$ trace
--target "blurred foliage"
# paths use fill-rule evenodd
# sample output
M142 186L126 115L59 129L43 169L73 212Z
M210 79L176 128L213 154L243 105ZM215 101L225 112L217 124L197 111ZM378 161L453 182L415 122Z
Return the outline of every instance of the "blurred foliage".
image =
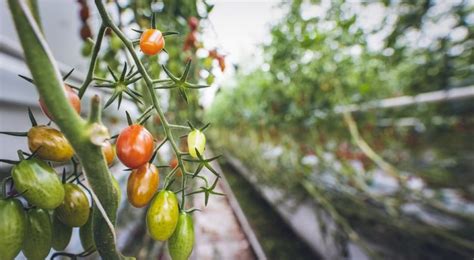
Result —
M473 100L418 105L401 108L376 109L343 117L339 111L341 106L364 103L386 98L468 86L474 82L474 3L467 1L372 1L361 3L350 1L307 1L297 0L281 4L288 12L271 30L271 41L264 46L264 64L249 73L238 72L236 84L220 89L206 117L219 127L210 131L215 148L238 157L254 170L259 181L285 191L291 196L304 193L331 214L347 237L365 248L363 241L352 236L353 229L395 254L402 255L409 259L460 257L468 257L474 253L473 201L474 197L473 175L474 167L471 140L474 136ZM394 169L395 175L389 175L371 155L372 150L382 161ZM349 131L348 118L354 118L356 131ZM406 209L413 206L417 207L418 213Z
M377 99L451 88L474 83L474 21L472 15L474 5L465 1L443 1L435 3L431 1L374 2L363 4L341 1L332 1L319 4L299 0L287 5L288 15L271 30L272 42L264 47L265 64L248 75L238 75L239 79L237 86L223 90L217 98L210 116L230 126L243 120L257 127L263 125L277 125L282 128L314 125L320 113L330 113L335 106L350 103L358 103ZM337 88L342 89L342 96L338 94ZM232 111L232 115L228 114L219 111ZM238 107L243 109L230 109Z

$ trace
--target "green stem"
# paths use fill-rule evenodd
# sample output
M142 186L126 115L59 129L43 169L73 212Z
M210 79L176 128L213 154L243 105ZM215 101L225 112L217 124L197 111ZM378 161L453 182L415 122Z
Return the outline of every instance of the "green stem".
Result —
M146 70L137 54L134 49L133 44L113 22L101 0L95 0L95 2L102 20L103 24L111 28L115 33L122 41L125 46L132 57L138 70L142 76L145 82L148 91L151 98L152 104L159 116L166 136L170 142L173 150L176 155L178 162L178 166L184 174L185 170L183 161L181 157L181 154L175 141L168 122L159 104L159 101L153 86L153 81ZM186 183L187 176L183 174L183 182ZM184 205L185 203L185 197L181 203Z
M100 50L102 41L105 33L106 27L102 24L99 30L92 54L89 66L89 69L85 79L80 88L79 92L79 96L81 99L91 82L92 82L96 66L97 66L97 60L98 54Z
M92 143L90 125L78 115L67 100L62 79L54 59L39 28L27 6L25 0L7 0L24 53L26 62L30 70L39 93L58 126L72 145L79 159L93 191L106 212L107 216L95 214L93 223L94 227L94 239L100 255L105 259L119 259L123 258L116 248L114 236L114 231L110 229L103 217L109 218L111 223L115 223L117 208L117 194L113 187L111 178L100 147Z
M43 31L42 28L39 12L39 9L37 0L28 0L28 4L33 15L41 31Z

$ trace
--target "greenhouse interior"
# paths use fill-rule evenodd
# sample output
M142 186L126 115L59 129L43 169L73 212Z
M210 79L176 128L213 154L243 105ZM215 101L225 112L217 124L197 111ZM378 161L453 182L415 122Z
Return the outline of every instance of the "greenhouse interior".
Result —
M474 0L120 0L1 0L0 6L0 260L39 259L282 260L474 259Z

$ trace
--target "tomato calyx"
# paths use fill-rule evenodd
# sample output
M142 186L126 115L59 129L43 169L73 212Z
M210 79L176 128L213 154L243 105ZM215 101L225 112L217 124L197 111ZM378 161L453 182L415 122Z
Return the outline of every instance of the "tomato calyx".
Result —
M186 93L186 89L199 89L211 87L209 85L205 85L195 84L188 82L187 81L191 67L191 63L192 59L188 59L186 63L185 69L182 75L178 77L171 73L166 66L162 65L164 71L170 79L165 81L155 80L154 83L168 83L155 87L155 89L170 89L177 88L180 94L185 101L188 102L188 99Z
M214 191L217 186L218 181L220 177L216 177L215 182L210 186L209 187L206 179L206 185L204 186L199 187L199 190L186 194L186 196L188 196L200 193L204 193L204 196L205 206L207 206L209 199L210 195L225 196L225 194Z
M104 88L113 89L113 92L111 96L104 105L104 109L111 105L118 98L118 104L117 108L120 109L121 104L124 94L125 94L134 101L138 103L143 104L142 99L141 101L142 96L139 92L129 87L142 78L142 77L137 69L136 72L133 66L128 70L128 66L126 62L125 62L122 70L119 76L108 66L107 67L109 72L113 79L113 80L106 79L97 77L94 78L95 81L101 83L94 86L97 88Z

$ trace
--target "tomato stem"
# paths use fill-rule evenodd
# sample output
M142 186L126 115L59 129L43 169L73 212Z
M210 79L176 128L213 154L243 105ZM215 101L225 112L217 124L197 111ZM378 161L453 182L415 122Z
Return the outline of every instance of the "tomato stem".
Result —
M110 173L107 166L100 146L94 144L91 140L91 133L89 125L73 108L67 99L64 88L64 83L58 69L55 61L40 29L24 0L7 0L10 10L25 56L26 62L30 70L37 89L47 108L54 118L56 123L73 147L80 161L93 192L96 207L101 210L94 218L94 235L98 251L103 259L122 259L123 257L116 248L115 233L113 225L116 219L117 209L117 194L113 186ZM90 73L81 90L83 94L92 77L93 68L90 68ZM95 47L97 54L100 47L100 36ZM96 56L90 61L93 66L96 62Z
M94 44L94 46L89 66L89 69L85 79L81 86L78 94L80 98L82 98L85 92L92 81L97 63L98 54L100 50L103 38L105 33L106 28L103 23L101 26L97 35L97 38Z
M97 7L103 23L112 29L117 36L119 37L130 54L138 70L142 76L144 80L152 102L153 106L158 114L162 124L165 134L169 141L175 154L178 161L178 167L183 171L181 172L186 172L180 151L175 141L168 122L160 105L159 106L159 101L153 86L153 81L149 75L137 54L134 49L133 44L118 27L116 24L114 24L103 3L101 0L95 0L96 5ZM182 182L183 180L183 185L186 183L187 177L186 175L183 175ZM186 204L185 203L185 196L182 196L182 205ZM184 189L182 192L184 193Z

